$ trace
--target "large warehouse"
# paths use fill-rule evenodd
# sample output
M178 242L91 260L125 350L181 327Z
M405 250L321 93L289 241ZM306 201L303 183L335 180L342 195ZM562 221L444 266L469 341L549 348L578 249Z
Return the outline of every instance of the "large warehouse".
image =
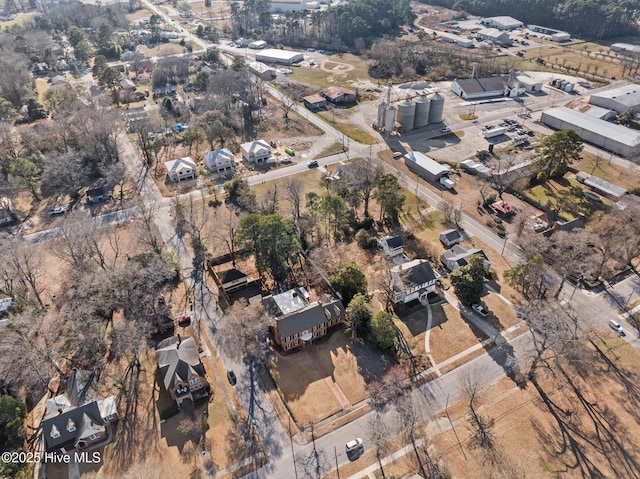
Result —
M566 107L556 107L542 113L541 120L545 125L558 130L572 129L585 141L601 148L627 157L631 157L640 154L640 133L622 126L605 121Z
M267 49L256 54L256 62L284 64L289 65L303 61L304 58L303 53L299 52L275 49Z
M480 22L481 24L492 28L496 28L502 30L511 30L523 27L523 23L520 21L509 16L498 16L494 17L482 18Z
M285 13L302 12L307 9L307 0L275 0L270 2L271 6L271 13Z
M629 84L621 87L605 91L590 96L589 103L610 110L621 113L629 109L640 111L640 85L634 84Z

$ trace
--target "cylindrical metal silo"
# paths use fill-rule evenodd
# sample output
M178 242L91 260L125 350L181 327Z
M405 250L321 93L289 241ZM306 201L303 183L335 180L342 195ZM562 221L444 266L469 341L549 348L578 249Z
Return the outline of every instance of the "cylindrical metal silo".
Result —
M395 129L395 127L396 107L392 105L390 105L389 107L388 105L385 121L385 129L387 133L392 133Z
M385 120L387 108L387 104L385 101L381 101L378 105L377 120L377 125L380 129L384 128L385 124Z
M570 93L573 91L574 85L570 83L569 83L564 87L564 91Z
M429 122L430 124L442 122L444 109L444 97L438 93L435 93L430 99Z
M414 122L416 106L414 102L408 99L406 99L398 105L396 121L402 126L402 130L406 132L412 130L414 126Z
M562 90L566 86L567 82L563 80L562 80L558 83L557 88Z
M414 124L414 128L418 128L426 126L429 122L430 102L429 98L424 95L415 100L416 105L415 114Z

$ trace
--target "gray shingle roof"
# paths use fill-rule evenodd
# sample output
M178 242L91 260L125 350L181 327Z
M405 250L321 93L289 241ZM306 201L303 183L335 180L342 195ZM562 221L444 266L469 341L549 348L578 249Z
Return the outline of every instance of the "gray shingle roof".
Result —
M200 360L199 353L196 345L191 337L180 338L178 335L161 341L158 345L156 352L161 373L163 377L165 388L172 391L176 383L183 381L186 382L191 375L195 374L204 378L205 372L204 366Z
M335 299L325 304L319 304L319 302L314 302L308 305L304 308L291 314L284 316L278 320L278 328L282 337L289 337L306 330L309 330L326 322L344 317L344 307L341 300Z
M410 289L417 286L434 281L440 277L433 269L428 261L423 259L419 259L393 267L390 271L392 279L392 283L395 289Z
M104 431L104 426L98 406L96 402L92 402L76 408L75 408L54 416L47 418L42 421L42 425L46 451L53 451L65 447L65 448L73 446L77 441L94 433ZM75 428L74 432L69 430L70 421ZM51 433L55 431L59 436L54 438Z
M492 92L503 91L509 80L509 76L498 76L494 77L490 77L473 79L461 79L456 81L463 91L468 94L484 92Z

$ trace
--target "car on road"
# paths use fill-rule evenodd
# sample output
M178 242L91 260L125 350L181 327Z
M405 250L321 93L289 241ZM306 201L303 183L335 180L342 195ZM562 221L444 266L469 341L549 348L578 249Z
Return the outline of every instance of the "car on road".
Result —
M484 317L488 316L489 313L481 304L475 303L472 305L472 309L482 316Z
M50 210L50 215L59 215L64 214L67 210L68 209L64 206L60 206Z
M358 452L362 452L364 448L363 445L363 440L360 438L356 437L356 438L346 443L345 448L347 455L358 453Z
M403 156L402 152L396 151L397 152L393 152L393 157L394 159L398 159L402 157Z
M228 369L230 370L227 370L227 378L229 382L232 386L235 386L237 382L237 378L233 370Z
M316 160L310 160L312 161L308 161L307 164L308 168L315 168L319 167L318 161Z
M618 322L613 319L612 319L610 320L609 321L609 326L621 336L622 336L626 335L622 327Z
M281 164L289 164L293 163L292 159L288 157L283 157L280 161Z
M450 128L446 127L442 127L444 128L441 128L440 132L444 134L446 133L450 133L451 132Z
M178 319L178 325L184 328L184 327L188 327L191 323L191 316L189 315L184 315Z

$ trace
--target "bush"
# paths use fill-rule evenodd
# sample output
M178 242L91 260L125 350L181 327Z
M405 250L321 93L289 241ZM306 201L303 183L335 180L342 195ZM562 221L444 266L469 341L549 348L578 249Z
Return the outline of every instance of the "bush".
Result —
M494 194L492 194L487 197L486 198L484 204L486 206L493 204L497 200L497 196Z
M628 190L628 193L631 194L640 196L640 186L635 186L637 187L633 187Z
M355 236L356 241L360 248L368 250L373 249L377 246L377 242L375 238L371 237L367 231L363 229L360 229Z

